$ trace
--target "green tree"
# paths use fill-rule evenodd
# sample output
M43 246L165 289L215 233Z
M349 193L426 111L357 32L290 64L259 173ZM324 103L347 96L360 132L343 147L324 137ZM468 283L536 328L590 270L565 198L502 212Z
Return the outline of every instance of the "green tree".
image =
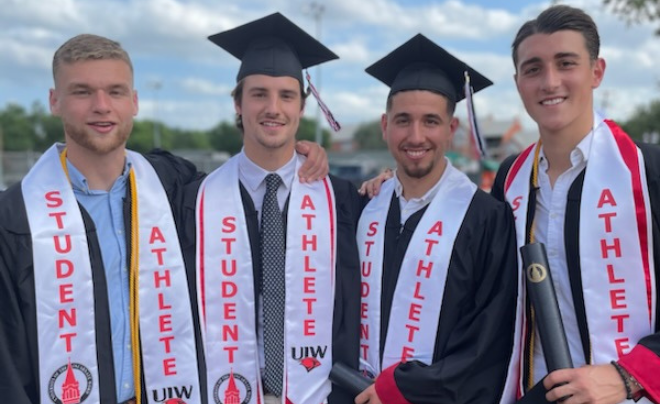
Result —
M233 155L237 153L241 150L243 144L241 131L232 123L226 122L220 122L219 124L212 128L208 134L208 141L210 145L214 150L225 151Z
M630 23L636 23L660 20L660 0L603 0L604 5L608 6L616 14L623 18ZM656 31L656 35L660 35L660 27Z
M359 126L354 135L354 139L360 149L365 150L376 150L385 149L388 147L382 138L381 121L374 121L372 122L366 123Z
M31 112L28 117L29 120L35 129L34 132L35 136L33 140L33 146L35 151L44 151L51 147L54 142L64 142L65 139L63 126L59 117L53 116L40 102L36 101L32 105Z
M135 151L144 153L154 148L154 138L153 121L147 120L142 120L140 121L134 121L132 132L127 142L127 148Z
M24 107L14 104L8 104L4 110L0 111L0 126L3 132L4 148L5 151L15 151L34 150L35 128L29 117L27 112Z
M209 131L194 131L178 129L171 129L170 144L170 150L191 149L210 149L209 135Z
M316 120L303 117L300 122L299 128L296 137L299 140L306 140L314 142L316 141ZM322 146L326 148L330 148L330 132L326 129L322 129L321 133L322 137Z
M660 133L660 99L653 101L647 105L638 107L637 109L631 118L622 124L622 128L634 139L639 141L643 140L643 135L646 133Z

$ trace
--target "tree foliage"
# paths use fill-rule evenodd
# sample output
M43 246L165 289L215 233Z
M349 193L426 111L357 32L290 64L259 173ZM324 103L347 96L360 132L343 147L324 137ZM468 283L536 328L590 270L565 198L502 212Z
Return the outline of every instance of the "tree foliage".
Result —
M382 137L381 121L374 121L372 122L363 124L359 126L354 135L354 139L357 144L359 149L366 150L375 150L386 149L387 146Z
M15 104L9 104L2 110L0 110L0 126L3 136L3 148L7 151L16 151L31 150L42 151L48 148L53 142L63 140L64 136L62 126L59 119L47 113L41 104L34 103L30 112L23 107Z
M299 140L306 140L314 142L316 141L316 120L311 119L303 117L300 122L299 128L296 137ZM326 129L321 129L322 141L322 146L326 148L330 147L330 132Z
M613 12L623 18L630 23L636 23L660 20L660 0L603 0L604 5L608 6ZM656 35L660 35L660 27L656 31Z
M210 130L209 135L209 141L210 145L214 150L225 151L232 155L236 154L241 150L243 143L242 135L239 129L235 125L234 123L225 122L221 122Z
M233 154L239 151L242 145L242 139L238 130L231 124L222 122L212 129L207 131L182 129L169 127L161 122L146 120L135 120L132 132L127 144L128 148L136 151L145 152L154 148L157 143L156 138L158 133L160 138L160 147L169 150L192 149L214 149L229 152ZM58 117L53 116L42 104L35 102L29 110L22 106L15 104L8 104L0 110L0 132L3 137L2 147L6 151L34 151L43 152L56 142L63 142L65 137L61 121Z
M196 149L225 151L233 155L241 150L243 143L242 135L232 122L221 122L209 130L189 130L170 127L161 122L149 120L135 120L132 132L127 143L127 147L135 151L146 152L154 148L158 142L155 138L160 137L160 147L167 150ZM9 104L0 110L0 131L3 135L4 151L44 151L54 143L64 141L64 132L60 119L50 114L42 104L35 102L29 111L21 105ZM303 117L300 122L297 139L315 141L316 121ZM330 147L330 132L326 129L322 129L323 147Z
M622 128L634 139L640 141L651 141L655 143L659 143L660 139L649 138L649 134L656 133L660 133L660 98L659 100L655 100L645 106L638 107L634 114L626 122L622 124Z

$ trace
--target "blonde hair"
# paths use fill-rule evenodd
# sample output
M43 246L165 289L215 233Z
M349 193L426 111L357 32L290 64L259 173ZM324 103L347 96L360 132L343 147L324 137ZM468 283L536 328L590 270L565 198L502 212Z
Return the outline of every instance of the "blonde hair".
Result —
M133 75L133 68L132 63L128 54L121 46L118 42L111 40L107 38L91 34L82 34L74 37L65 42L55 53L53 59L52 70L54 79L55 79L61 65L74 63L79 61L98 60L123 60L129 67Z

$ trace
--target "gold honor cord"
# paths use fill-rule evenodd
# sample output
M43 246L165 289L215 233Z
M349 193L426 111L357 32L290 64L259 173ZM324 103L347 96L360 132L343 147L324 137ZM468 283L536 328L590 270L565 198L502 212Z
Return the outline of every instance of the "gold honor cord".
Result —
M535 321L535 314L533 308L530 304L530 316L529 329L531 330L530 335L530 345L528 361L528 371L527 390L531 389L533 387L534 375L534 353L535 335L534 331ZM532 170L532 191L536 193L539 189L538 181L539 159L541 144L540 138L535 149ZM534 211L533 214L533 218L529 233L529 244L533 243L535 239L534 233L536 216ZM534 207L536 209L536 202Z
M70 179L67 165L66 162L67 150L66 147L60 155L60 161L63 169L68 181L70 182Z
M131 335L131 341L133 361L134 385L135 390L136 404L141 404L141 374L140 351L139 328L139 247L137 191L135 173L131 168L129 172L129 177L131 196L131 253L129 290L130 296L130 313Z

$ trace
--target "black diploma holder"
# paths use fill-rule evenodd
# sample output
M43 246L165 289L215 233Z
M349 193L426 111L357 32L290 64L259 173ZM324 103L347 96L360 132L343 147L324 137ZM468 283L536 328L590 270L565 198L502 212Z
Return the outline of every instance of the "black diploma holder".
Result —
M340 387L355 397L371 385L374 381L366 377L358 371L349 367L343 363L337 362L332 367L329 377L332 383Z
M548 373L558 369L573 368L572 361L555 291L549 266L545 246L541 243L531 243L520 248L527 290L538 329L538 334L543 346L543 351ZM545 398L546 391L541 380L520 399L516 404L530 404L549 403Z

